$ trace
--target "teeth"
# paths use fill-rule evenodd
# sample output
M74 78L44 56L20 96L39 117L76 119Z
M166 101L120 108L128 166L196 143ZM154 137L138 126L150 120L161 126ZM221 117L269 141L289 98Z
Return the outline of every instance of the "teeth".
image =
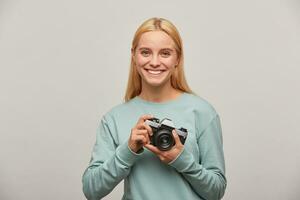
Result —
M154 74L156 75L161 73L163 71L156 71L148 70L149 73Z

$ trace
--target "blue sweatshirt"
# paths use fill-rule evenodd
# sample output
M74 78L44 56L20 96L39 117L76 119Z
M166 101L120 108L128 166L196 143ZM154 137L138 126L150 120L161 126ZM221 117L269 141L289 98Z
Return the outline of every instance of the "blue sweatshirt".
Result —
M82 176L83 191L87 199L93 200L100 199L110 193L118 183L124 179L124 191L123 200L192 200L197 199L214 200L221 199L224 194L226 186L224 154L223 151L222 133L219 116L213 107L205 100L200 97L187 93L185 93L171 101L160 103L146 101L137 96L129 101L116 106L111 109L103 116L97 129L96 142L94 146L90 163ZM174 160L167 164L160 161L157 156L146 148L140 153L136 153L130 150L128 146L128 140L132 129L136 124L139 118L146 114L150 114L159 119L168 118L172 120L176 128L184 127L188 130L188 135L181 153Z

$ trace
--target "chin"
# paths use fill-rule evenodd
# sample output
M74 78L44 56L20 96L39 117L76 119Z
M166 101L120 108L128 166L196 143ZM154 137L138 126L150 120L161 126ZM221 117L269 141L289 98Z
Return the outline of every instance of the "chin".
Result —
M152 87L160 87L166 84L167 80L144 80L143 82L148 85Z

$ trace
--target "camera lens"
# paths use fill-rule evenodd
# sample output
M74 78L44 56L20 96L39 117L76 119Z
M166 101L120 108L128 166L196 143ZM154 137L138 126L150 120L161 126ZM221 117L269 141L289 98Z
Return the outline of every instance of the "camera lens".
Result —
M164 130L162 130L158 132L156 136L156 145L160 150L165 151L171 149L174 144L174 139L170 131Z

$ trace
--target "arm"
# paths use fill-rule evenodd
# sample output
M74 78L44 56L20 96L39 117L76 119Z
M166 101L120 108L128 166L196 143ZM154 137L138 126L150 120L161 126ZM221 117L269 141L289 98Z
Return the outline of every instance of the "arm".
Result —
M227 182L225 176L225 164L223 150L222 137L222 133L219 116L217 114L211 121L206 129L203 130L198 139L198 143L200 152L200 163L196 162L193 156L188 150L184 149L182 151L176 159L169 163L169 165L173 166L176 170L182 174L184 178L188 181L196 193L203 198L207 200L217 200L222 198L225 192Z
M88 167L85 171L82 178L83 187L83 191L87 199L92 200L97 200L105 196L112 191L113 188L123 179L129 174L131 166L134 164L136 159L137 159L138 155L131 151L128 146L128 143L126 142L117 147L112 135L112 131L111 131L105 118L103 118L97 130L96 142L93 149L92 157L90 163Z

